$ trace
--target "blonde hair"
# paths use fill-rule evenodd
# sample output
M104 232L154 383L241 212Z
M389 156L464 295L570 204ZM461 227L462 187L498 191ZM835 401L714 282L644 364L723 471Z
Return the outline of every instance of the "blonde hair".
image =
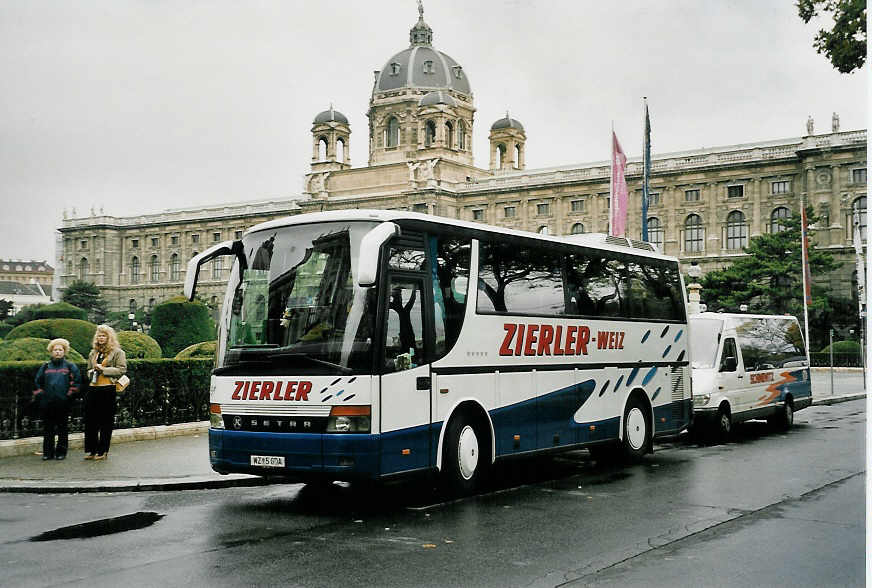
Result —
M51 353L55 346L60 345L64 348L65 354L66 356L70 350L70 346L69 341L63 338L56 338L52 340L48 343L47 350Z
M102 324L97 326L92 342L92 347L99 352L108 353L120 347L116 332L112 327L106 324ZM97 337L101 332L107 336L107 340L104 345L100 346L97 341Z

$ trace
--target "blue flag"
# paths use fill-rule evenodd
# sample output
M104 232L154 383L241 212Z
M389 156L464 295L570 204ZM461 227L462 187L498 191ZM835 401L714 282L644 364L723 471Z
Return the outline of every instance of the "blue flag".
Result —
M651 166L651 151L650 128L650 122L647 101L645 101L644 131L643 150L643 174L642 197L642 215L641 222L642 232L641 237L646 243L649 239L648 230L648 217L649 196L650 190L649 186Z

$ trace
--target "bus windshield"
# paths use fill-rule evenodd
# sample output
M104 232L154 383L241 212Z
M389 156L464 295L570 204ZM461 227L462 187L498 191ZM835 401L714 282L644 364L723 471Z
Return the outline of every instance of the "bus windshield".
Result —
M234 261L219 328L219 347L216 361L221 374L239 373L324 374L364 373L371 370L372 329L375 312L375 290L357 287L355 277L361 239L375 224L366 222L343 222L292 226L259 231L243 238L244 252Z

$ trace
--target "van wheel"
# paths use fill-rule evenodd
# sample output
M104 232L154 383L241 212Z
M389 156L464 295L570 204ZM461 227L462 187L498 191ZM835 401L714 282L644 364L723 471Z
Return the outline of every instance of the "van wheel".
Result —
M718 412L713 435L713 439L715 443L724 443L728 441L730 437L732 429L731 414L729 408L725 406L720 406Z
M793 425L794 417L794 413L791 399L787 399L781 412L775 416L767 420L772 426L778 430L785 431L789 429Z
M622 444L624 456L630 461L639 461L650 449L652 432L649 414L644 404L635 395L628 403L624 415L624 434Z
M487 456L482 455L482 448L487 447L486 438L479 427L466 415L457 415L449 424L445 436L445 449L443 459L443 481L446 488L451 494L464 495L472 493L481 484L485 474Z

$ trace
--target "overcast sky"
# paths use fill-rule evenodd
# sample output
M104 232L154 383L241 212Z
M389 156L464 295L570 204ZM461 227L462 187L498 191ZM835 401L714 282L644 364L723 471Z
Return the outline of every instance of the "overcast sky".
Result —
M332 102L351 123L350 153L354 167L367 164L367 109L375 71L408 45L408 32L419 17L415 0L252 1L138 0L10 0L0 4L0 241L0 258L54 259L54 234L65 208L86 216L92 206L116 217L236 201L299 198L311 155L311 121ZM793 0L673 0L617 2L560 0L424 0L425 20L434 30L434 46L461 63L470 81L477 110L473 138L476 166L488 167L488 130L508 110L527 130L527 168L607 160L611 122L630 158L641 153L642 96L650 101L653 154L801 136L808 116L814 116L816 132L829 132L832 112L839 112L842 130L866 129L868 66L853 75L840 74L811 47L817 23L806 25L797 17Z

